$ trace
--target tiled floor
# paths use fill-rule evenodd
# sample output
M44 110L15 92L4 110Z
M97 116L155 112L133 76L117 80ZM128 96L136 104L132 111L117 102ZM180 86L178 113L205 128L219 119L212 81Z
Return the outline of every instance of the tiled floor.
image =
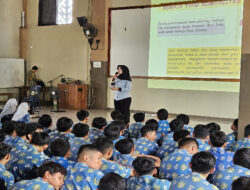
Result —
M191 116L190 121L190 126L194 126L198 124L206 124L211 122L215 122L219 124L224 132L228 133L232 132L231 131L230 127L233 121L234 120L228 119L212 118L193 116ZM41 110L38 109L39 112L36 112L36 115L39 116L46 113L46 114L50 114L53 120L53 126L55 126L57 119L64 116L71 118L74 122L74 123L78 121L76 115L77 110L66 110L66 112L59 113L51 112L50 113L50 108L46 107L42 107ZM91 125L92 119L95 117L105 117L109 122L111 119L110 114L112 110L97 110L91 109L87 111L89 111L90 115L88 124ZM146 120L152 118L156 119L156 114L154 113L149 113L147 114L146 115ZM177 115L170 115L169 119L167 120L171 121ZM131 112L131 117L130 121L134 123L132 116L134 112ZM38 120L39 119L35 118L30 121L34 121L34 122Z

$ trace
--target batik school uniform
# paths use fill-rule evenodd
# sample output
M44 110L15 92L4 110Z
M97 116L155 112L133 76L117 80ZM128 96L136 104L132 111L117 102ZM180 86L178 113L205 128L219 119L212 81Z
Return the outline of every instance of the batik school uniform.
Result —
M233 149L233 151L235 151L242 148L250 148L250 139L249 138L245 138L241 140L239 140L237 141Z
M130 177L127 181L127 185L126 189L129 190L140 190L138 189L144 190L142 189L149 190L168 190L170 186L170 182L167 180L154 178L153 176L149 175L142 175L144 176L136 177Z
M10 188L14 183L14 178L13 174L8 171L3 164L0 164L0 179L3 179L5 183L5 187L7 187L7 189L11 189Z
M225 151L225 149L220 147L213 147L208 151L213 154L216 159L215 171L220 170L222 170L228 167L233 165L233 158L234 154L233 152Z
M64 167L67 171L70 171L75 166L76 162L71 161L66 159L67 158L61 157L56 157L54 156L49 159L50 160L54 161L54 162L59 164Z
M111 160L113 160L116 155L119 154L120 154L118 150L116 150L115 146L113 148L113 153L110 159ZM123 136L119 136L119 138L114 140L113 139L113 144L115 145L117 141L118 142L120 140L126 138Z
M30 114L29 113L27 114L23 117L20 119L16 121L21 122L28 124L29 122L30 124Z
M92 127L89 132L88 138L88 142L89 141L92 143L98 138L102 136L103 136L103 131L100 131L99 129Z
M78 151L81 145L89 144L90 142L86 140L83 139L83 137L75 137L68 142L70 142L71 156L70 155L69 160L76 161L77 161L77 157Z
M227 135L228 138L227 143L228 143L225 149L226 150L231 150L234 145L235 145L237 136L237 133L234 132Z
M159 173L159 177L162 179L167 179L171 181L175 178L179 176L186 175L190 173L191 173L191 168L190 170L189 164L191 161L192 155L187 152L186 150L182 149L177 149L172 153L170 154L162 160L160 169Z
M4 141L5 144L12 146L13 142L14 144L14 140L15 138L14 137L10 135L6 135Z
M155 155L157 152L159 148L158 144L153 141L151 141L144 137L141 138L136 140L134 145L135 147L135 154L148 155Z
M87 190L96 190L98 187L100 179L105 175L101 172L101 171L90 168L84 163L82 163L78 162L72 170L71 168L70 174L67 176L65 181L64 182L63 190Z
M60 132L56 130L56 131L49 133L50 138L50 142L51 142L58 138L62 138L69 141L75 137L74 134L70 133L66 133L66 134L62 132Z
M178 143L174 142L172 144L162 145L158 151L157 152L156 156L160 158L161 159L162 159L168 155L172 153L177 149L178 149Z
M250 177L250 170L246 168L237 165L233 165L233 166L227 168L223 170L219 170L213 174L212 180L211 180L213 184L217 186L220 190L231 190L231 185L233 181L242 176L245 176Z
M135 155L127 154L117 154L116 156L115 154L114 161L115 161L122 165L130 167L134 167L132 165L132 163L136 158L136 156Z
M191 173L191 174L183 176L178 177L173 180L170 187L170 190L187 190L191 189L196 190L219 190L217 187L212 184L211 184L207 181L205 177L198 173L194 172Z
M24 180L19 182L13 185L12 190L54 190L54 187L50 184L46 182L41 178L40 177L32 180Z
M170 132L166 135L165 135L163 139L162 146L165 145L172 144L174 141L173 136L174 132L170 131L172 132Z
M140 131L143 126L144 126L141 122L137 122L132 124L129 126L129 127L128 131L130 135L130 138L136 138L137 139L140 135Z
M102 165L100 169L100 171L101 171L105 174L113 172L119 175L124 178L128 178L132 173L132 172L131 168L120 165L118 163L103 159L102 160Z
M158 123L159 127L158 128L157 133L161 133L162 135L162 133L166 135L167 134L171 131L169 124L170 123L166 120L159 120Z
M201 141L203 140L197 139L196 139L198 143L199 147L199 151L207 151L211 149L211 147L208 143Z
M194 128L190 126L185 124L184 127L184 129L189 131L191 135L193 133L194 129Z

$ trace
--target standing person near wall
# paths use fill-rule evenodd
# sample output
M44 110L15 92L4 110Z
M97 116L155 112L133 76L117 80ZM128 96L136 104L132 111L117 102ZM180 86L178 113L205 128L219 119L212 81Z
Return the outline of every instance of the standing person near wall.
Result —
M36 75L37 70L38 72L38 67L37 66L33 66L32 68L28 73L28 83L30 87L33 86L37 85L37 81L39 80Z
M130 115L130 111L131 99L130 92L132 84L132 80L131 79L129 70L127 66L123 65L118 65L117 70L117 71L113 77L111 85L111 90L113 90L115 92L114 97L114 104L115 110L118 110L123 114L129 117Z

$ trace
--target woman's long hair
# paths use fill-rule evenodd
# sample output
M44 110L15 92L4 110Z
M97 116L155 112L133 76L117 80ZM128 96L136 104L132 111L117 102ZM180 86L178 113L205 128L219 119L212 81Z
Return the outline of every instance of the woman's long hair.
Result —
M123 65L118 65L117 68L118 70L119 66L122 70L122 74L117 77L121 80L126 80L133 81L131 79L129 70L127 66Z

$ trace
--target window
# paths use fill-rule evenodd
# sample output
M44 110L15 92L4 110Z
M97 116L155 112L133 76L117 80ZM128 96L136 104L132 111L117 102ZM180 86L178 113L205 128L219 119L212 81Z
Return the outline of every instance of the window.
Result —
M73 7L73 0L39 0L39 20L38 24L39 26L54 25L66 24L70 24L72 23Z

